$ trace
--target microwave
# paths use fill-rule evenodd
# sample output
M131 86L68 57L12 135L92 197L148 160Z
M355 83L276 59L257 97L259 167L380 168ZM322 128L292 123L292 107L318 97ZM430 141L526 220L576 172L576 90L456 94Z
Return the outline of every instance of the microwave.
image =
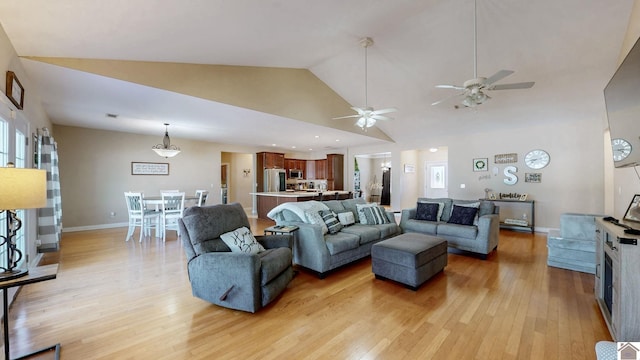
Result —
M298 169L291 169L289 178L294 179L303 179L303 171Z

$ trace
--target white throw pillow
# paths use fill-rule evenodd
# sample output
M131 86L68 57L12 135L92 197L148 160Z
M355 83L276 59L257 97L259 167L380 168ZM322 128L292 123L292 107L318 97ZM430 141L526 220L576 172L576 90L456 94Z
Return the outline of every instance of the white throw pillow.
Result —
M355 223L355 219L353 213L349 211L349 212L338 213L338 218L340 222L343 226L347 226L351 225Z
M257 241L251 232L247 227L242 227L233 231L222 234L220 237L226 245L230 248L232 252L238 252L250 254L256 254L265 250L260 243L257 242Z

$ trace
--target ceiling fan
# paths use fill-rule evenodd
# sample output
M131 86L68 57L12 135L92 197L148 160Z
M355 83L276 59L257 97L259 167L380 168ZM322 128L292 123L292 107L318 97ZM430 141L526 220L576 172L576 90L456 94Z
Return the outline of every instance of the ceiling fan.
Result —
M392 118L381 114L385 114L397 111L397 108L390 108L375 110L372 107L368 106L367 79L367 48L373 44L373 39L367 37L360 40L360 44L365 50L365 108L351 107L358 114L333 118L333 119L358 118L357 122L353 125L358 126L364 130L374 126L377 120L382 120L386 121L394 119Z
M458 97L462 97L462 104L467 107L474 107L483 103L491 98L485 91L500 90L523 89L531 88L536 83L532 82L527 82L504 84L494 84L515 72L508 70L501 70L488 78L477 76L477 0L474 0L474 78L464 82L462 86L456 85L436 85L437 88L453 89L458 90L462 90L462 92L441 100L432 103L432 105L436 105Z

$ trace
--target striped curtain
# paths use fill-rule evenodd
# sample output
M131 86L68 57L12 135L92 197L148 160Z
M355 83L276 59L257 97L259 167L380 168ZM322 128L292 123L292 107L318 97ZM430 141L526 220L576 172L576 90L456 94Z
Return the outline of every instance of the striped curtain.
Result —
M42 135L38 130L38 156L37 163L39 168L47 171L47 203L46 207L38 209L38 237L41 241L40 251L53 251L58 250L62 231L62 211L57 150L57 145L54 139L50 136L47 128L43 128Z

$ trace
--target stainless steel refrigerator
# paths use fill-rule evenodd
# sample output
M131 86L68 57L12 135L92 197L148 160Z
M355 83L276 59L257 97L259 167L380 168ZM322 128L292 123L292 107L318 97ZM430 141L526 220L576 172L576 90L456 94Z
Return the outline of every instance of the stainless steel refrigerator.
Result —
M283 169L264 169L264 192L271 192L286 191L286 171Z

